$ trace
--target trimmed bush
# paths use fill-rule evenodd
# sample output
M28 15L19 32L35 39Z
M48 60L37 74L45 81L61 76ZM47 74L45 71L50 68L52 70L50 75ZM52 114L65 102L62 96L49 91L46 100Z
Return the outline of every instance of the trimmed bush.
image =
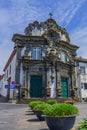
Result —
M40 103L42 104L38 104L32 109L37 110L43 111L47 108L50 108L52 106L50 104L44 103Z
M74 106L70 104L63 103L61 104L55 104L51 106L53 107L47 108L46 108L43 114L47 116L65 116L74 115L78 114L78 110L77 107Z
M31 107L32 110L37 104L41 104L45 102L42 101L31 101L28 105L30 106L28 107Z
M57 102L57 100L53 99L51 99L46 102L51 105L58 103Z

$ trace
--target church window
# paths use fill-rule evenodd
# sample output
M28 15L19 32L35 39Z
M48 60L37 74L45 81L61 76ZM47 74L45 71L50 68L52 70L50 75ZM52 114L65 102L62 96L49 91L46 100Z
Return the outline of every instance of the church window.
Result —
M65 52L62 52L61 55L61 61L65 63L67 62L67 56Z
M87 90L87 83L84 83L84 89Z
M9 70L9 74L11 74L11 66L10 64Z
M8 77L8 69L7 71L7 79Z
M53 31L49 31L48 33L48 37L53 40L58 39L59 38L59 34Z
M84 66L80 66L80 72L81 74L85 74L85 67Z
M32 51L32 59L36 60L40 60L42 57L41 48L33 48Z

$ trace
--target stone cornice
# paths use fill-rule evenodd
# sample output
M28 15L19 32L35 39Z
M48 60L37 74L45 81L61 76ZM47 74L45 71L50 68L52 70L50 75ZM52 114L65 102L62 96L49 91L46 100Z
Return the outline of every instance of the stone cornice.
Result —
M75 57L75 61L87 63L87 59L85 58L79 57Z
M26 42L27 43L32 43L32 41L39 42L44 42L46 40L41 36L29 36L18 34L14 34L12 38L12 41L16 43L16 42L21 43L19 42L24 43Z
M65 48L71 49L76 51L79 47L75 45L71 44L67 44L67 42L60 40L57 42L56 43L61 45L62 46L67 47Z

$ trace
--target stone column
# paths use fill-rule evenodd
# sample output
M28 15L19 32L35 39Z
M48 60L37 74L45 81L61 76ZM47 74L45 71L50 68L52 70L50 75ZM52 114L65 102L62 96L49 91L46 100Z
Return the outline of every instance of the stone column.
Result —
M16 62L15 76L15 80L16 84L15 83L17 90L18 88L18 98L17 96L19 102L20 99L20 95L21 97L20 92L20 86L21 88L20 81L20 66L21 62L20 64L21 51L21 47L17 46L16 49L17 49Z
M56 98L56 77L55 64L53 62L51 65L51 93L50 97L52 98Z
M27 90L28 89L27 82L27 69L25 69L25 97L26 99L28 95Z
M68 92L69 92L68 96L71 97L71 93L73 92L71 92L73 88L72 83L72 66L70 66L69 69L69 88Z
M30 78L29 71L29 67L28 69L27 74L28 78L27 76L28 80L27 82L28 88L28 98L30 98Z
M45 71L45 80L44 93L44 98L48 97L47 96L47 92L48 82L48 66L46 62L44 67Z

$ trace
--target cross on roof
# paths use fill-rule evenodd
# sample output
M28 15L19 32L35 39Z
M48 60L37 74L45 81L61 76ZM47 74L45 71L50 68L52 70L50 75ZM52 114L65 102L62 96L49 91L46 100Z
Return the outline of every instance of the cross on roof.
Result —
M53 14L51 13L49 13L50 18L52 18Z

